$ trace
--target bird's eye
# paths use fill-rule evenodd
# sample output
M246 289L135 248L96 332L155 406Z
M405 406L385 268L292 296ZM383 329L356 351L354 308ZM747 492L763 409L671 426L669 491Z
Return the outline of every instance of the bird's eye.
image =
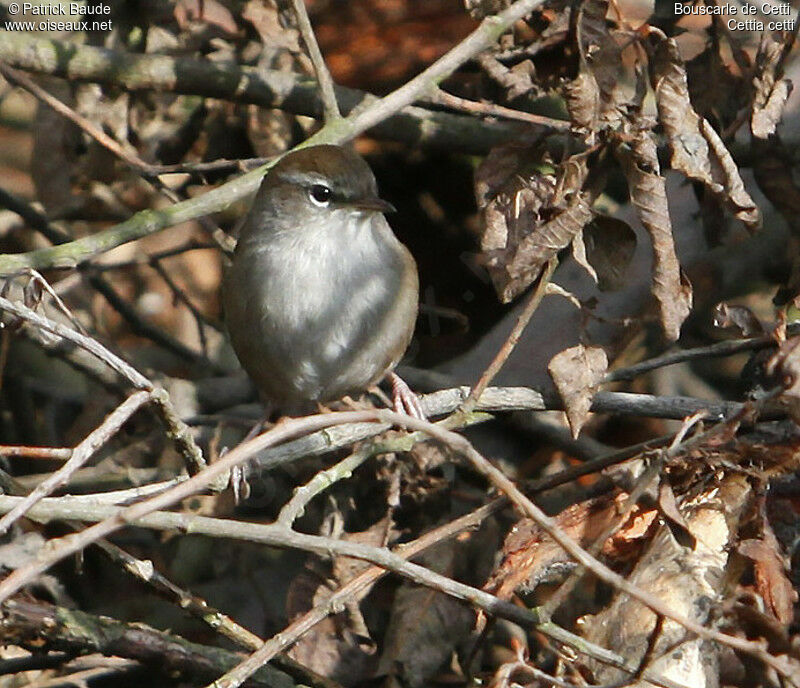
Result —
M328 186L321 184L313 184L309 190L309 196L314 204L322 207L327 206L330 201L332 195L332 191Z

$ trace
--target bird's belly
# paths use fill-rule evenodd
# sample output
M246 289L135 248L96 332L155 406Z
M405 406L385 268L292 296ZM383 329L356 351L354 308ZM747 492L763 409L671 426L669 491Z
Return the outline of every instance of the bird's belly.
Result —
M387 319L391 319L402 280L397 266L383 262L373 265L344 266L335 271L324 269L308 272L302 264L292 266L290 276L285 265L263 284L263 293L256 296L262 302L253 309L259 313L252 336L260 342L258 374L247 368L264 394L276 400L333 400L351 392L362 390L375 382L393 362L392 350L397 348L396 340L407 339L408 326L399 322L386 329Z

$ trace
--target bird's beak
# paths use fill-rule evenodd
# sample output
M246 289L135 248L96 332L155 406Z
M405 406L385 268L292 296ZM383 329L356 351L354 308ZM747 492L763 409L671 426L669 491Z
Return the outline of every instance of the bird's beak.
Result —
M376 196L374 197L366 197L352 202L353 207L360 210L368 210L377 211L383 213L391 213L396 212L396 208L390 203Z

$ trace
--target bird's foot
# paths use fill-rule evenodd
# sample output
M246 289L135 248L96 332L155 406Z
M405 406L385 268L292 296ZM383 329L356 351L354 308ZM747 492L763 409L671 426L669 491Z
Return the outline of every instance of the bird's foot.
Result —
M427 420L419 398L401 377L395 373L390 373L388 376L391 386L392 392L392 399L394 410L399 413L403 413L421 420Z
M231 470L229 484L232 490L235 504L240 504L249 498L251 493L251 489L248 479L251 472L250 466L246 463L234 466ZM272 425L269 421L270 410L268 409L264 417L255 424L240 443L244 443L254 438L264 430Z

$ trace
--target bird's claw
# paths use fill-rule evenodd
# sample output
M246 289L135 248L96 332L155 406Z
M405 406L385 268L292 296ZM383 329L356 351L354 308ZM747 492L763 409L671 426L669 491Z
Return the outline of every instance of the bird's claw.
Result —
M403 379L395 373L390 373L389 377L392 390L392 399L394 410L398 413L402 413L421 420L427 420L426 416L421 404L419 397L414 393Z

